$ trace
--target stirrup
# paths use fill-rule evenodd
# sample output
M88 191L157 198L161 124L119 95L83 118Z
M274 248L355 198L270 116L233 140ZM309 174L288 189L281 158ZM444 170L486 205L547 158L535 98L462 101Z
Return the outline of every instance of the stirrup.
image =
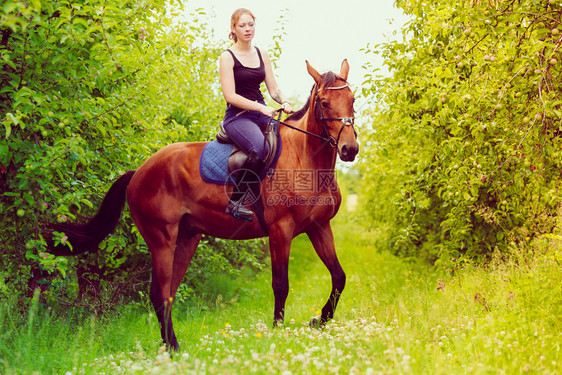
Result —
M249 222L253 220L254 213L243 205L241 202L242 200L236 202L229 200L227 207L225 212L232 215L235 218Z

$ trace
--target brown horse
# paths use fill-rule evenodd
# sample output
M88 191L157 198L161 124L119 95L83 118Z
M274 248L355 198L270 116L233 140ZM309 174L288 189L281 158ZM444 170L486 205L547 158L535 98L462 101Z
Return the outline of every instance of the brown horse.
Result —
M203 234L220 238L237 240L264 237L267 233L257 220L244 222L224 213L231 188L204 182L199 173L199 160L206 142L170 144L150 157L138 170L125 173L112 185L95 217L85 224L56 224L51 229L66 233L73 248L51 246L55 255L75 255L88 250L95 250L103 239L113 231L119 219L126 196L133 219L151 251L153 269L150 296L160 323L163 341L170 349L177 350L178 344L173 328L171 314L173 300ZM268 232L272 269L272 283L275 300L274 324L283 323L285 302L289 291L288 266L291 240L299 234L306 232L319 256L331 274L332 288L329 298L315 324L322 324L332 318L346 279L337 257L330 222L339 209L341 198L334 171L337 155L344 161L353 161L358 152L358 145L354 128L353 94L346 81L349 69L348 62L344 59L339 76L331 72L321 75L307 62L307 71L316 81L306 105L286 119L280 132L283 146L274 174L261 183L261 198L264 205L264 221Z

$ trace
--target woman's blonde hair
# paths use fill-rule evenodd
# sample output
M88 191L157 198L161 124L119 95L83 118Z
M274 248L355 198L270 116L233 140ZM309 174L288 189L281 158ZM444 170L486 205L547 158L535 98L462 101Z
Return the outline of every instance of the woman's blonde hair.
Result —
M236 25L239 19L243 14L247 14L251 16L254 20L255 22L255 17L251 11L247 9L243 8L238 8L240 9L235 10L231 18L231 31L229 35L229 39L233 40L236 43L238 39L234 32L232 30Z

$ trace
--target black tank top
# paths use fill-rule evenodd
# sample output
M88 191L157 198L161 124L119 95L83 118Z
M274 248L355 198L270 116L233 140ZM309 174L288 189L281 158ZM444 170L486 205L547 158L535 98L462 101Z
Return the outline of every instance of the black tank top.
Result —
M260 85L265 79L265 68L261 54L258 48L255 47L259 57L260 62L260 66L256 68L245 67L236 57L230 49L226 49L232 56L234 60L234 66L233 68L235 84L235 90L236 94L240 95L250 100L255 101L257 100L262 101L263 97L260 90Z

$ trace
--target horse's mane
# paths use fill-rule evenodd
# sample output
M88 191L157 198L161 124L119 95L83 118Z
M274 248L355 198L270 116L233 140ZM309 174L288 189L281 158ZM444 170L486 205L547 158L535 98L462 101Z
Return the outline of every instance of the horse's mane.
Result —
M305 114L308 110L309 105L311 100L312 92L313 88L314 89L314 85L309 96L305 104L301 109L297 111L292 113L286 120L298 120L302 119Z
M321 78L319 83L319 87L329 87L333 86L336 80L340 80L345 81L334 73L330 71L321 75ZM291 114L286 120L301 120L308 110L312 96L313 91L316 86L315 84L311 90L311 92L304 106L299 110Z

